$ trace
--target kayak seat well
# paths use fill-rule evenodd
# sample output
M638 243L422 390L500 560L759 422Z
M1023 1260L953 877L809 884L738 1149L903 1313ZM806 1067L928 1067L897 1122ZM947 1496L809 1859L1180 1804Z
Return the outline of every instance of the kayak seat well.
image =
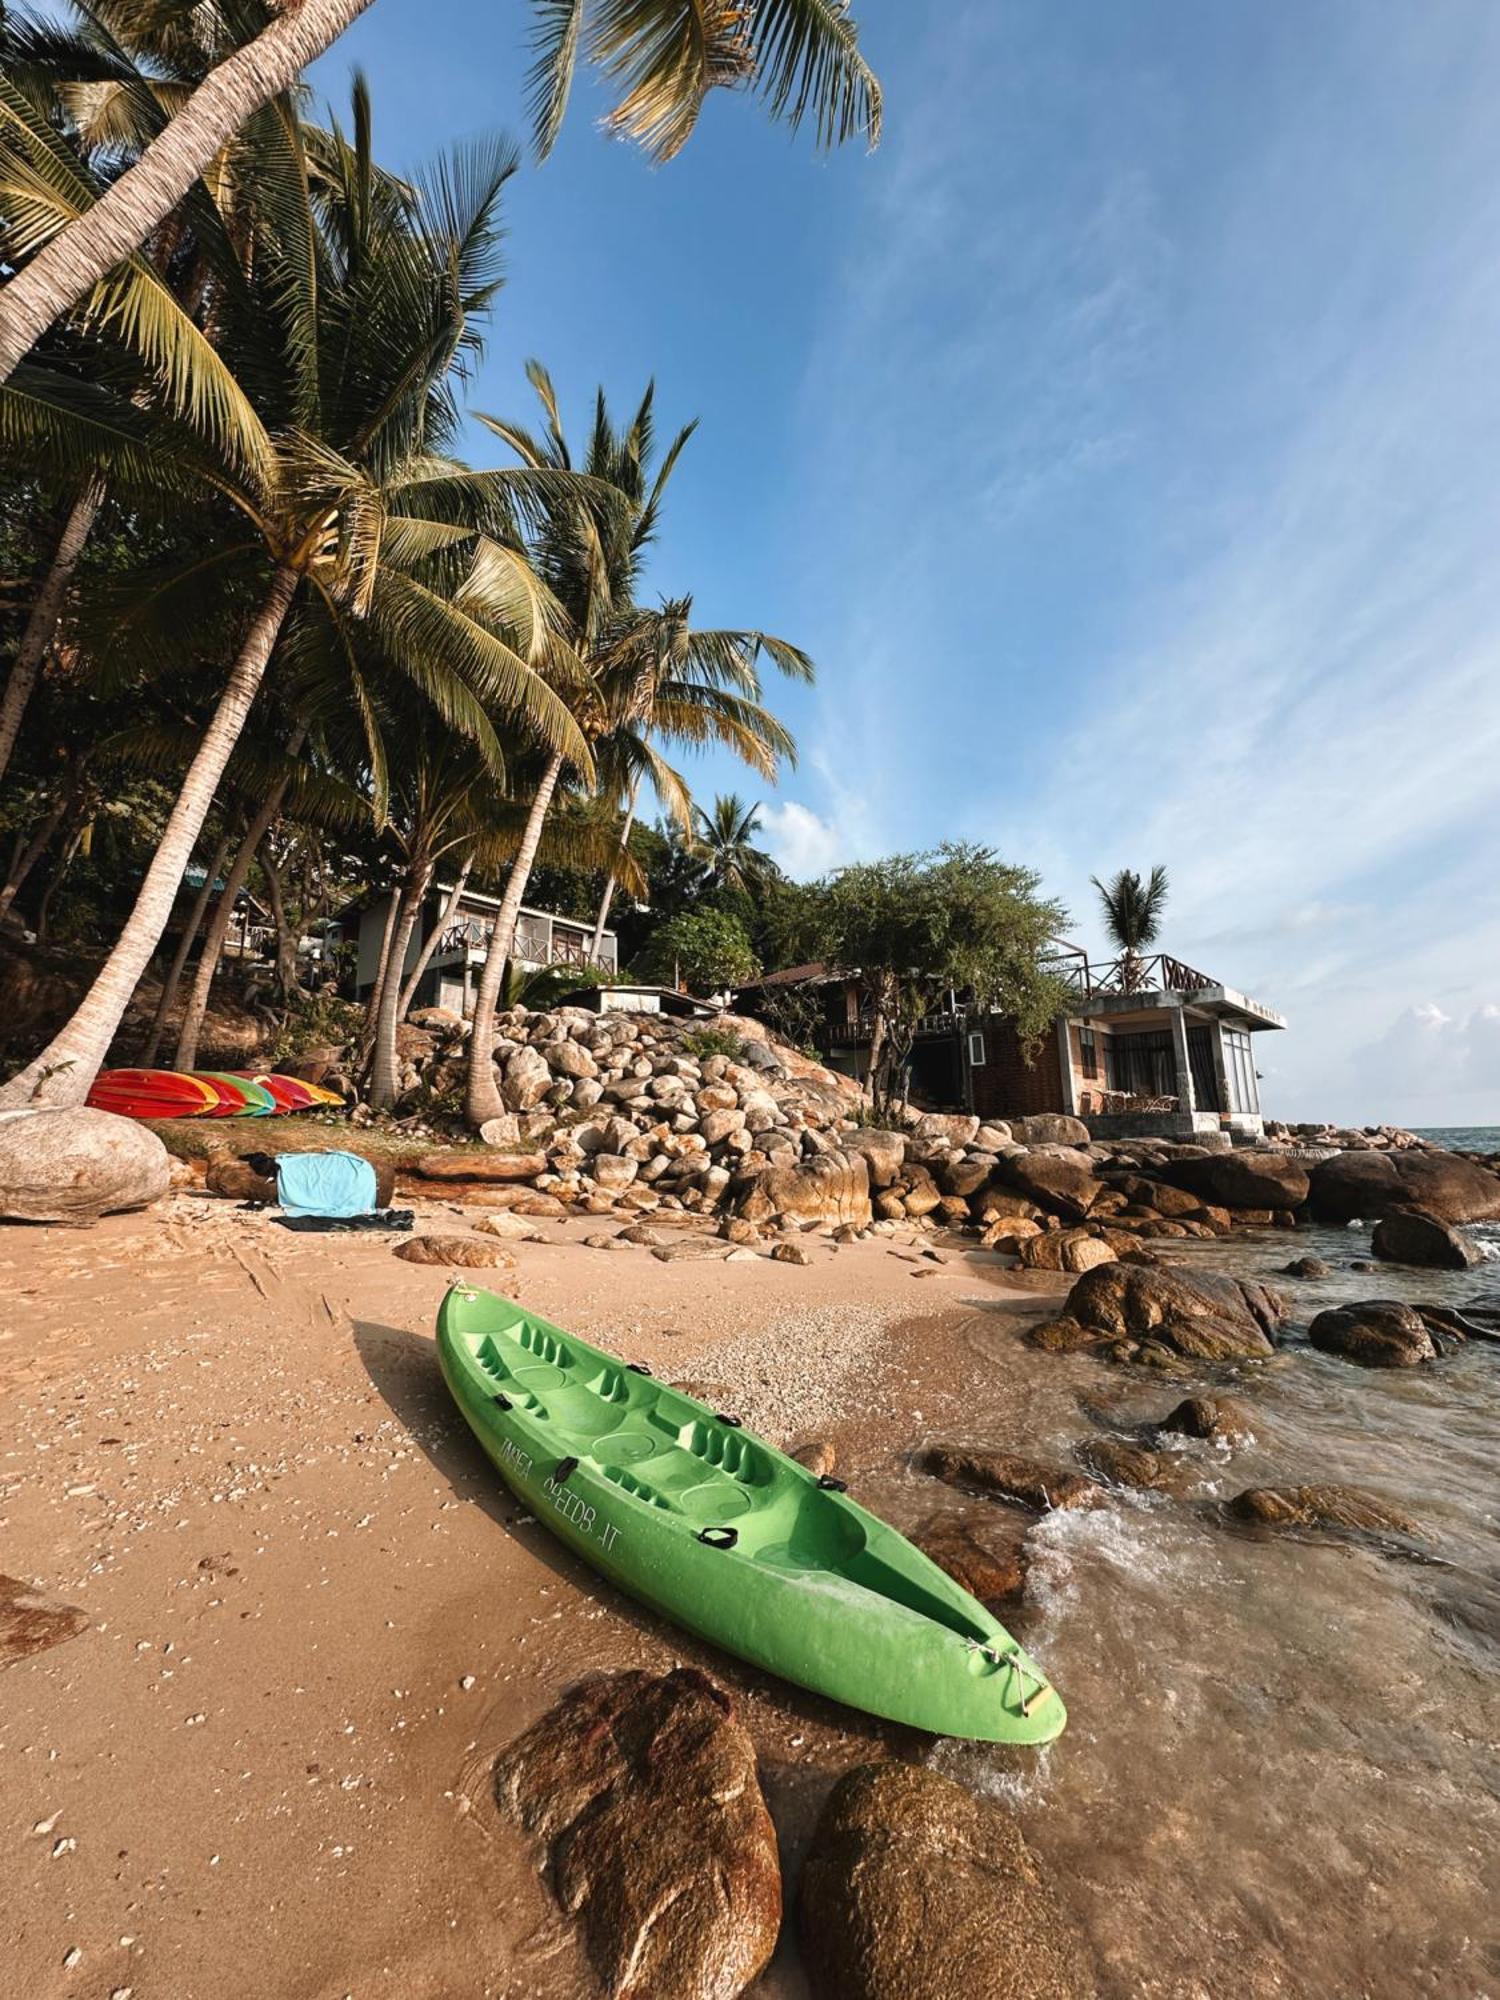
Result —
M774 1464L756 1443L739 1430L716 1422L695 1420L682 1426L677 1434L680 1445L710 1466L717 1468L742 1484L753 1486L768 1486L777 1478Z

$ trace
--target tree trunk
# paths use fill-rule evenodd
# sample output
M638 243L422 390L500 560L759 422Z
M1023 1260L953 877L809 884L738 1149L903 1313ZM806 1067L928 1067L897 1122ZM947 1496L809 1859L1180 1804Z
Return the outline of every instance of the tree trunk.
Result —
M84 840L85 827L81 825L73 830L64 845L56 865L50 875L37 907L34 928L39 942L46 942L50 924L50 911L53 899L66 876Z
M495 1005L506 965L512 953L520 907L531 874L543 827L564 764L560 753L553 754L538 785L487 948L487 953L476 996L468 1053L465 1114L468 1124L476 1129L490 1118L500 1115L504 1108L496 1085L493 1062Z
M471 872L474 860L472 854L463 863L455 885L441 911L434 927L424 942L417 958L401 989L398 1010L398 1022L404 1021L414 1001L417 990L444 933L453 920Z
M7 880L0 890L0 921L4 918L34 867L64 819L71 803L69 795L65 793L50 809L18 854Z
M373 1055L376 1027L385 984L390 968L393 939L401 901L400 890L393 886L388 895L386 914L376 972L365 1006L365 1014L355 1046L351 1073L357 1083L367 1078Z
M53 322L84 298L101 279L143 245L238 130L255 112L286 89L364 10L371 0L289 0L261 33L214 68L136 162L90 208L66 226L0 290L0 381L4 381Z
M285 1005L302 995L296 967L300 929L294 934L286 916L281 870L296 847L295 839L280 864L268 852L262 862L276 935L276 978L280 996Z
M196 1063L200 1036L213 982L221 959L238 896L247 879L258 847L279 812L290 781L289 775L277 783L249 824L209 924L181 1024L172 1067L189 1071ZM296 758L308 734L304 726L297 726L286 746L287 758Z
M156 1063L168 1016L177 996L183 971L199 931L230 843L230 835L226 832L219 842L208 865L203 885L197 893L168 972L164 980L157 1008L141 1058L142 1067L152 1067Z
M617 871L611 867L603 892L590 948L590 960L597 964L601 949L603 936L617 884ZM623 850L628 844L636 811L637 786L632 784L629 796L629 805L620 836L620 845Z
M398 1083L396 1041L405 957L424 902L431 871L429 863L415 864L402 891L399 913L377 1017L369 1100L374 1109L385 1109L396 1100Z
M35 1104L76 1104L82 1102L102 1064L131 997L166 927L185 869L261 682L300 580L295 570L280 568L250 629L205 735L185 777L180 794L124 929L78 1010L42 1052L0 1090L0 1110Z
M0 708L0 778L5 774L18 734L23 714L35 686L55 632L71 579L103 500L103 488L92 481L76 499L68 515L51 562L35 598L12 667Z

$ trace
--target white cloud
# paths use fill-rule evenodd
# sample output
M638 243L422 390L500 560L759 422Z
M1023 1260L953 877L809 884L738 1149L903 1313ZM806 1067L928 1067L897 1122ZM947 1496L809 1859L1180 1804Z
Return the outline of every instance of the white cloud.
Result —
M815 878L851 858L846 838L834 821L823 818L800 802L788 800L763 806L761 814L766 848L785 873L798 882Z

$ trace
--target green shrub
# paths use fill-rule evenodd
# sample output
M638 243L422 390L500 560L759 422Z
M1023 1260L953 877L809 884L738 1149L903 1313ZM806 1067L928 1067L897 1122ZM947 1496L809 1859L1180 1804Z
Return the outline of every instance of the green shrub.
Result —
M682 1036L681 1047L686 1054L699 1060L715 1055L721 1055L736 1061L742 1060L745 1052L745 1043L741 1037L729 1030L713 1028L688 1031Z

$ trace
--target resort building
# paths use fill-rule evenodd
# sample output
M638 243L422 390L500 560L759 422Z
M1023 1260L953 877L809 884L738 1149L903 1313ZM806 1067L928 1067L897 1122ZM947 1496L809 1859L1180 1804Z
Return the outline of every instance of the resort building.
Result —
M910 1097L928 1108L967 1110L994 1119L1060 1111L1083 1119L1095 1137L1166 1136L1185 1138L1213 1130L1253 1139L1264 1131L1253 1036L1287 1026L1283 1017L1264 1004L1164 953L1093 963L1081 948L1059 940L1046 967L1064 981L1075 997L1040 1045L1027 1050L1010 1018L971 1007L956 993L918 1025L909 1056ZM869 1064L870 1028L868 997L858 975L811 963L774 974L739 991L737 1007L776 1022L792 1003L801 1008L830 1065L861 1077Z
M407 950L405 971L414 967L435 927L441 930L415 999L418 1006L439 1005L469 1016L501 899L466 889L450 912L453 884L434 884L425 902ZM593 952L594 926L523 905L518 922L513 957L518 967L528 971L552 966L593 967L612 977L618 968L617 935L608 928L602 933L597 954ZM374 989L395 897L389 892L343 915L345 932L354 929L357 942L354 973L355 999L365 1001Z

